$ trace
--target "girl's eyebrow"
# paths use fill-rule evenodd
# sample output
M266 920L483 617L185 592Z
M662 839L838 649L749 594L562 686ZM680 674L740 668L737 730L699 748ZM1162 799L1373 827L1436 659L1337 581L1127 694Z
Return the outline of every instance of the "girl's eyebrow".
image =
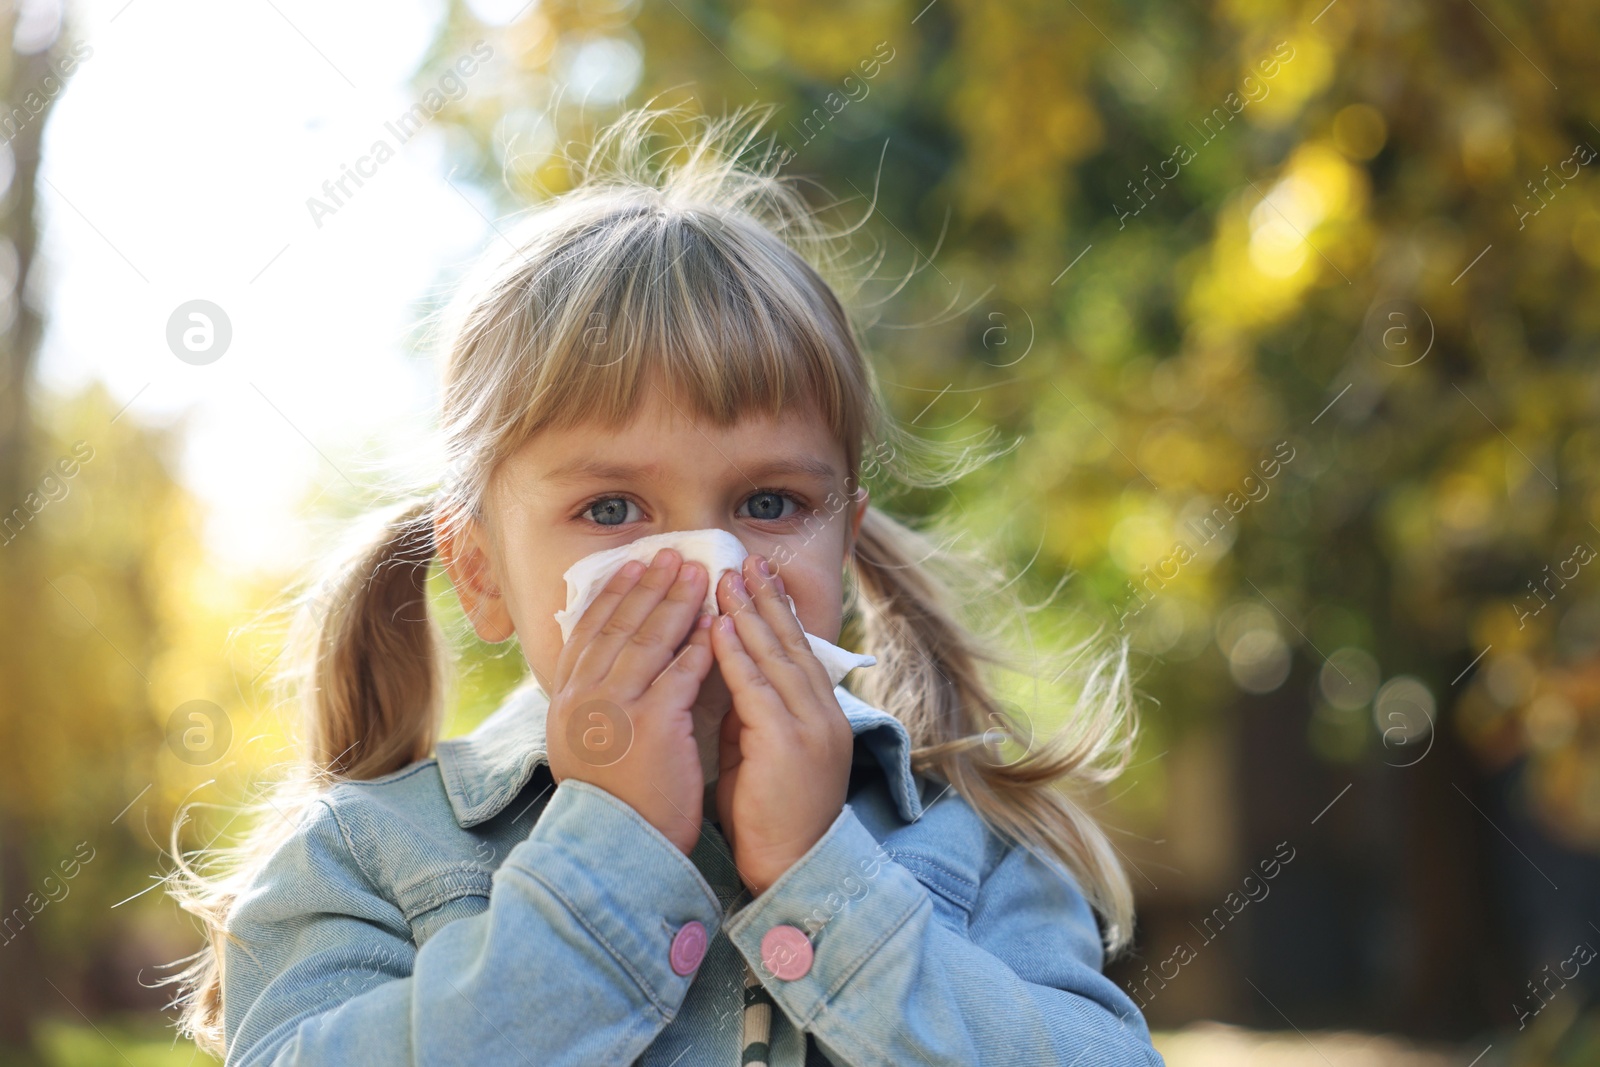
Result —
M643 480L659 477L661 466L655 463L633 465L585 458L558 465L545 473L543 480L550 484L565 485L588 480L610 481ZM802 475L832 481L839 477L835 468L825 460L802 456L770 459L755 465L735 465L736 469L752 482L775 475Z
M773 459L750 467L740 467L741 472L754 480L779 475L795 475L808 476L831 482L838 478L838 474L832 464L817 458L800 456Z

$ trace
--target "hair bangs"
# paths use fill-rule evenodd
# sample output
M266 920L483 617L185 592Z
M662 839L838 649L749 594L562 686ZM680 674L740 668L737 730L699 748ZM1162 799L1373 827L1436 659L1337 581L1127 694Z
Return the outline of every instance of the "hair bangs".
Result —
M863 426L859 398L868 392L846 314L821 276L801 257L747 216L704 208L614 202L574 233L554 258L560 265L526 281L538 313L528 401L520 413L518 436L525 438L545 428L625 424L655 388L691 417L719 427L812 404L844 447L852 470L859 458Z

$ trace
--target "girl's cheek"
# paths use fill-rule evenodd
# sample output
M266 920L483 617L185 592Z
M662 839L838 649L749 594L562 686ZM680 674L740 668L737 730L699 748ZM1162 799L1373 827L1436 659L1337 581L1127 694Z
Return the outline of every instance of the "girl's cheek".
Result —
M825 580L820 576L792 569L779 568L778 573L784 584L783 592L793 601L793 609L800 621L803 630L825 638L829 620L826 598L831 595L843 595L830 593L827 589ZM842 609L835 607L835 614Z

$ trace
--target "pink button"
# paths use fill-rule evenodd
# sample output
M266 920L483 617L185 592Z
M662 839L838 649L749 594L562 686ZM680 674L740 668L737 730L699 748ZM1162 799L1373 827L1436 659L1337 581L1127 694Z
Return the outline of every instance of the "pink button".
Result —
M813 959L812 944L802 930L790 925L778 925L767 931L761 942L762 962L773 975L787 981L799 979L809 972Z
M705 926L697 920L691 920L682 926L676 934L672 942L669 955L671 965L675 973L685 976L694 972L703 959L707 946L707 936Z

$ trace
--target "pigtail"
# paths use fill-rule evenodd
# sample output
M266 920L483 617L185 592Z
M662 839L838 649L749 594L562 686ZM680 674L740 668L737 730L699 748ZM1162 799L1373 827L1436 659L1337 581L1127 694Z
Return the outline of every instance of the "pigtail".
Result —
M207 941L198 952L175 962L189 967L152 984L176 984L179 1032L219 1060L226 1056L222 993L228 916L258 868L294 830L299 812L335 782L377 778L431 754L441 722L445 664L443 633L427 608L426 581L435 551L434 498L409 501L368 517L324 578L296 601L297 612L288 643L287 663L277 679L282 696L302 708L302 758L293 764L294 772L244 808L253 827L238 845L207 850L203 868L185 857L180 838L192 804L180 807L170 838L176 869L168 876L170 896L200 921Z
M373 779L429 756L437 739L443 704L444 636L428 609L426 582L435 551L433 499L402 504L375 516L376 536L361 539L323 587L322 611L313 613L306 728L310 759L316 771L334 778Z
M1074 793L1114 779L1128 763L1134 729L1134 710L1126 648L1104 653L1091 638L1065 651L1066 672L1077 671L1077 702L1061 731L1051 738L1037 738L1033 718L998 701L982 675L986 664L1027 670L1003 643L959 619L952 605L973 603L1009 585L977 556L963 556L871 507L862 520L852 553L853 599L864 646L880 662L851 683L862 699L891 713L906 726L913 743L912 766L953 786L1001 837L1055 857L1070 871L1103 922L1102 943L1113 958L1131 943L1134 909L1132 887L1107 835ZM995 730L1016 741L1026 754L1011 761L998 754Z

